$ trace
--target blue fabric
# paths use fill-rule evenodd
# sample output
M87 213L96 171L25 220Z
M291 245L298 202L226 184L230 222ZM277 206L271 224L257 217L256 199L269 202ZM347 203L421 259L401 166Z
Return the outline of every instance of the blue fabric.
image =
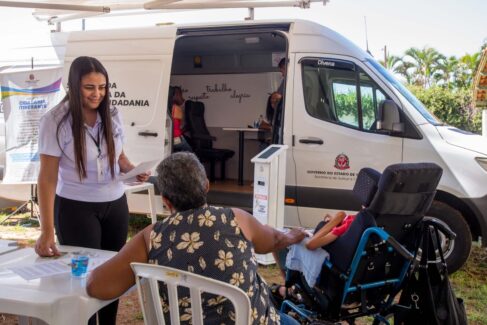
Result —
M309 286L312 287L314 286L319 276L324 262L329 256L328 252L323 249L310 250L306 248L305 244L310 238L306 238L298 244L290 245L286 260L286 268L288 269L302 272Z
M283 325L298 325L300 324L297 320L286 314L282 312L279 312L280 318L280 324Z

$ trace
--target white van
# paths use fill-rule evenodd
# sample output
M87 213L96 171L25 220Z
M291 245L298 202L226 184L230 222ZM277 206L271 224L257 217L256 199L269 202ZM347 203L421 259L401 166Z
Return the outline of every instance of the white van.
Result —
M167 114L168 90L170 85L182 87L184 98L204 103L206 124L211 135L216 138L213 147L233 150L236 154L226 162L226 180L214 181L209 197L210 203L243 207L251 210L253 169L250 159L261 150L261 142L255 140L256 133L241 131L242 142L238 133L227 128L245 128L265 112L268 95L280 87L282 79L277 64L282 57L288 60L283 95L281 125L275 129L274 142L288 145L285 198L286 205L284 223L288 225L315 226L326 210L344 210L355 211L360 208L351 191L357 174L362 167L371 167L381 171L390 164L402 162L435 162L443 168L443 175L435 200L429 214L446 222L457 235L454 242L444 241L450 269L455 271L467 260L472 239L487 238L487 144L485 138L445 125L434 117L411 93L368 54L334 31L309 21L246 21L237 23L157 27L117 30L74 32L69 34L64 58L66 75L73 59L82 55L94 56L101 60L109 71L112 102L123 114L126 136L125 151L133 161L161 159L171 153L171 124ZM243 185L236 184L240 173Z

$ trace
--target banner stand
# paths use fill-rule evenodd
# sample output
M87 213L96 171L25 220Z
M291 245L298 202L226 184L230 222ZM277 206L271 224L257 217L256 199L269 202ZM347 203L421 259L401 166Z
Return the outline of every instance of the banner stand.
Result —
M22 213L22 210L26 207L30 205L30 219L28 220L35 220L39 222L39 227L41 223L40 218L40 212L38 207L37 186L36 184L31 184L31 195L30 199L22 204L14 211L7 216L4 220L0 222L0 225L5 224L10 219L14 219L18 222L19 221L13 217L17 215L17 214Z
M38 131L40 118L61 100L64 94L61 85L63 69L60 65L44 68L34 69L34 63L32 58L31 63L31 69L19 68L6 69L0 72L0 97L4 111L5 121L5 174L3 178L3 184L29 184L31 188L30 199L24 203L4 219L1 223L10 221L26 207L30 206L30 220L39 219L39 211L37 203L37 180L40 167L40 159L38 151Z

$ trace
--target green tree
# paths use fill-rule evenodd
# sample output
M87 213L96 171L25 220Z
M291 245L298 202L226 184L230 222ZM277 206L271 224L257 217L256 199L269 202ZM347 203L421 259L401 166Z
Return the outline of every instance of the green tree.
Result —
M455 80L457 79L459 61L455 56L451 56L439 63L439 69L435 77L437 84L442 83L442 85L450 89L454 87Z
M480 61L480 51L471 55L470 54L466 54L459 59L459 63L457 68L456 81L456 86L460 88L470 88L472 85L473 79Z
M413 83L414 75L414 64L410 62L402 60L401 61L397 66L393 72L398 73L396 74L400 75L406 79L407 84L411 84Z
M427 88L431 86L434 80L433 76L434 76L436 72L440 70L441 64L446 57L433 48L425 47L423 49L411 48L405 51L405 57L410 59L414 65L414 77L413 82L414 84L422 86L423 88Z
M425 89L420 86L410 86L409 88L413 93L428 109L432 113L447 124L454 126L460 129L476 133L480 133L481 129L481 110L474 108L472 97L473 95L471 89L461 89L453 90L442 87L432 87Z
M396 72L395 70L398 65L402 62L402 58L394 55L389 55L387 58L387 62L384 62L384 60L380 60L379 63L385 67L385 68L394 72Z

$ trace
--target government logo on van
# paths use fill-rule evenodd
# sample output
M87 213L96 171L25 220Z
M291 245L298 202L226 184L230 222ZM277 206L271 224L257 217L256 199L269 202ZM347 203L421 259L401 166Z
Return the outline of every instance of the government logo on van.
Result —
M334 167L340 170L345 170L350 168L348 156L343 153L340 153L335 159L335 163Z

